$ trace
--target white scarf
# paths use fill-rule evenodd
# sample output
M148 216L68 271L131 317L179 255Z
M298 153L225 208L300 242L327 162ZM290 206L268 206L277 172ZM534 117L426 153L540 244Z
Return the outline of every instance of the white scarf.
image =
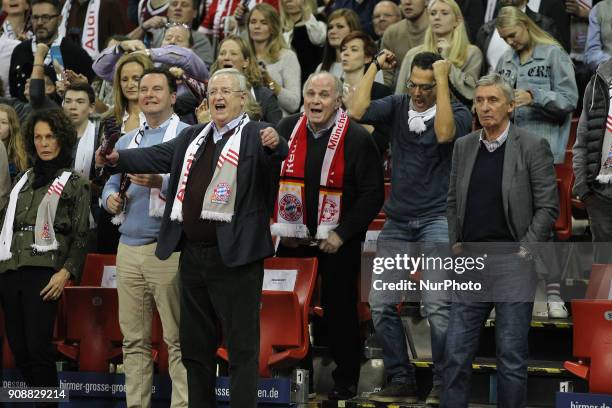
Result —
M219 157L212 179L205 192L200 218L209 220L231 222L234 213L237 185L237 172L242 132L245 126L251 119L245 113L232 134L225 144ZM183 202L187 183L192 165L195 160L195 156L200 146L206 143L207 138L212 132L213 121L211 121L190 144L186 151L179 181L171 212L171 220L183 222Z
M158 188L150 188L149 211L149 217L162 217L164 212L166 201L161 195L161 190ZM177 128L180 121L179 117L174 112L171 117L168 119L169 123L167 127L162 140L160 143L166 142L176 137L177 135ZM142 112L139 113L141 126L135 134L127 148L129 149L138 148L140 141L137 140L139 133L144 138L144 132L149 128ZM110 221L115 225L121 225L125 219L125 212L123 211L119 214L114 216Z
M83 48L90 56L93 59L97 58L99 51L98 45L99 35L99 26L98 24L101 0L89 0L84 23L82 31L81 44ZM71 9L73 0L66 0L61 13L62 17L62 21L58 29L58 38L64 38L66 34L67 22Z
M426 122L430 120L435 116L436 112L436 105L423 112L418 112L412 109L412 103L409 112L409 117L408 122L409 130L415 132L420 135L422 133L427 130Z
M58 249L58 242L55 237L53 226L55 216L60 197L64 187L72 174L67 170L54 180L38 207L36 222L34 230L34 243L30 246L38 252L46 252ZM0 261L4 261L12 258L11 248L15 215L19 193L27 181L30 170L28 170L18 181L11 191L0 236Z
M54 46L56 46L60 47L62 42L63 36L58 35L56 38L49 47L50 48ZM44 60L44 65L51 65L52 61L51 52L48 52ZM35 54L37 49L37 42L36 37L33 37L31 43L32 53ZM65 67L61 67L62 71Z
M95 145L95 123L88 121L87 127L83 135L79 140L74 165L74 170L88 180L90 175L91 166Z

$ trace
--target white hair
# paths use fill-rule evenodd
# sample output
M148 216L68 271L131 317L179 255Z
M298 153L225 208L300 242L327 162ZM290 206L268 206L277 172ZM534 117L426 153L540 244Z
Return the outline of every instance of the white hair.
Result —
M209 79L209 85L215 77L222 75L228 75L233 76L238 79L239 85L239 91L247 91L247 79L243 73L234 68L223 68L215 71Z

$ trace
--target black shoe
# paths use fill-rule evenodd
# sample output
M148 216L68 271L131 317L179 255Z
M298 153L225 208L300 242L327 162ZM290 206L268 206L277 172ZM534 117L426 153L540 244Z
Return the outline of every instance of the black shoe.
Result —
M440 402L441 386L439 385L434 385L431 390L426 399L425 404L429 406L439 406Z
M368 397L371 401L388 403L392 402L417 403L418 399L416 385L396 382L391 382L384 387L381 391L372 394Z
M340 385L335 385L332 389L328 394L328 400L338 401L341 400L348 400L356 396L356 386L352 386L348 387Z

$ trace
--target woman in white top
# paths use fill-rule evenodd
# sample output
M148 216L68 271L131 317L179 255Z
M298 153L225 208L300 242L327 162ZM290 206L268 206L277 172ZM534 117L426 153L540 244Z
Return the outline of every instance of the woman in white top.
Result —
M469 103L473 98L477 81L480 75L483 59L481 50L469 42L460 8L454 0L432 0L428 6L430 24L425 33L424 43L408 51L402 62L396 85L395 94L407 93L406 84L409 78L411 66L415 55L422 52L432 52L437 53L452 63L449 78L452 89L455 95L465 103Z
M301 82L304 83L310 74L314 72L322 57L323 50L326 40L327 28L325 23L316 19L313 13L316 12L316 2L313 0L280 0L280 7L281 23L283 30L283 35L285 40L297 54L301 69Z
M276 95L280 106L285 116L295 112L299 109L301 97L301 72L299 62L295 52L289 49L282 35L279 13L268 3L262 3L256 5L247 15L249 44L255 55L261 68L264 82Z

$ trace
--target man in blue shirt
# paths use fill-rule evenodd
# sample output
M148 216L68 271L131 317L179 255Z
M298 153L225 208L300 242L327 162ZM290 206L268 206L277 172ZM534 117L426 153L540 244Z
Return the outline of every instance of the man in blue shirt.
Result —
M415 55L407 85L409 94L390 96L370 102L372 82L378 69L393 69L396 62L394 54L384 49L376 56L348 105L350 116L364 123L374 125L382 123L391 124L392 175L390 196L384 206L387 219L378 239L378 249L387 248L394 242L419 242L427 255L432 255L444 243L448 243L448 226L446 218L446 204L454 139L470 132L472 116L467 108L451 99L448 76L451 64L436 54L426 52ZM387 387L370 397L373 401L415 403L417 399L415 373L408 356L404 331L395 306L402 301L400 294L372 287L369 298L375 329L382 344L387 381ZM425 403L437 406L441 380L441 373L450 305L443 293L424 290L422 301L430 324L433 367L433 388ZM424 279L439 281L444 279L442 271L423 270ZM401 273L388 272L373 279L402 279ZM408 250L410 245L399 245Z
M178 280L179 252L174 253L169 259L163 261L156 258L155 253L165 202L164 193L167 189L168 175L115 174L106 183L102 196L103 207L109 212L116 215L113 222L122 224L119 229L121 234L117 255L117 284L119 303L119 321L123 337L123 350L127 407L150 407L153 373L153 363L151 355L151 329L154 305L159 312L169 353L169 370L173 385L171 407L187 407L187 384L186 371L181 361L179 333L180 302ZM141 126L123 136L116 144L119 149L149 147L172 139L188 125L181 122L172 109L176 99L176 81L166 69L153 68L144 72L139 85L139 104L141 111ZM128 180L130 184L126 191L121 191Z

